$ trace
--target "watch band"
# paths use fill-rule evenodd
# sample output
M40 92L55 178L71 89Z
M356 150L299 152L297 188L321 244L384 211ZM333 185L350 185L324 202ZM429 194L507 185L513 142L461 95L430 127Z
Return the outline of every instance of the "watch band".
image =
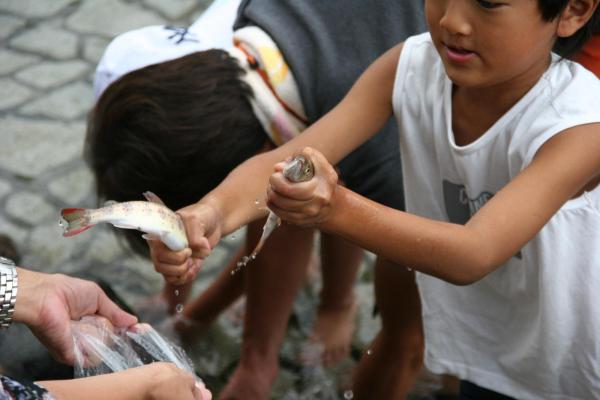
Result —
M15 306L18 288L18 280L16 267L13 261L4 257L0 257L0 329L8 328L11 324Z

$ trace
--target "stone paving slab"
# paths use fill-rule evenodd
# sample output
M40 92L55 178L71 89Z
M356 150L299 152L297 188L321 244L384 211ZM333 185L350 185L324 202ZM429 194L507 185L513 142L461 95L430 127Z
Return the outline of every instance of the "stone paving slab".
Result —
M75 0L2 0L0 3L0 11L15 14L29 19L46 18L56 14L63 9L69 4L75 2Z

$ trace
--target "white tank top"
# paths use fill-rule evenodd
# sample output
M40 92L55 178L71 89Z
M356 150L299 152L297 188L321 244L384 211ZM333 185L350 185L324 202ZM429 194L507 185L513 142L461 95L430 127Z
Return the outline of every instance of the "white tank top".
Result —
M459 287L419 272L417 279L421 295L426 344L425 363L433 372L452 374L503 394L521 399L600 399L600 187L567 202L532 240L504 265L475 284ZM406 206L408 212L438 220L464 223L496 193L529 164L541 145L554 135L570 127L600 121L600 81L580 65L554 56L552 64L536 85L482 136L466 146L456 146L451 127L451 84L428 33L407 39L398 66L393 97L393 105L399 128Z

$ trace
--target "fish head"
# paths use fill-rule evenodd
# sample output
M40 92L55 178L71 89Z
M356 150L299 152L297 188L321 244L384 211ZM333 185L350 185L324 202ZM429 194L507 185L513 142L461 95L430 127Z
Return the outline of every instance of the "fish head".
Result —
M302 182L310 180L314 175L314 166L312 162L306 156L298 155L286 164L283 170L283 175L289 180L293 182Z

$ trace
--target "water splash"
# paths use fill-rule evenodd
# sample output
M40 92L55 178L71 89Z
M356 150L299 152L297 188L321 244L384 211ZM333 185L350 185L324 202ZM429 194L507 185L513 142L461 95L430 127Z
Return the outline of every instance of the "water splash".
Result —
M286 163L282 174L291 182L303 182L311 179L314 175L314 166L310 160L303 156L301 155L295 157L290 161ZM251 261L255 259L257 254L260 252L265 242L275 228L279 227L281 224L281 220L276 214L269 210L269 213L266 221L264 225L262 234L256 246L250 255L243 258L237 265L240 268L246 265ZM255 205L259 205L260 203L258 199L255 199Z
M250 262L256 259L256 254L254 253L249 256L243 256L241 260L236 263L236 268L235 268L230 272L231 276L238 272Z
M182 312L184 307L182 303L177 303L175 307L175 311L178 313L180 313ZM174 290L174 294L177 298L181 292L177 289Z
M353 399L354 396L352 390L346 390L343 395L344 399L349 400Z

